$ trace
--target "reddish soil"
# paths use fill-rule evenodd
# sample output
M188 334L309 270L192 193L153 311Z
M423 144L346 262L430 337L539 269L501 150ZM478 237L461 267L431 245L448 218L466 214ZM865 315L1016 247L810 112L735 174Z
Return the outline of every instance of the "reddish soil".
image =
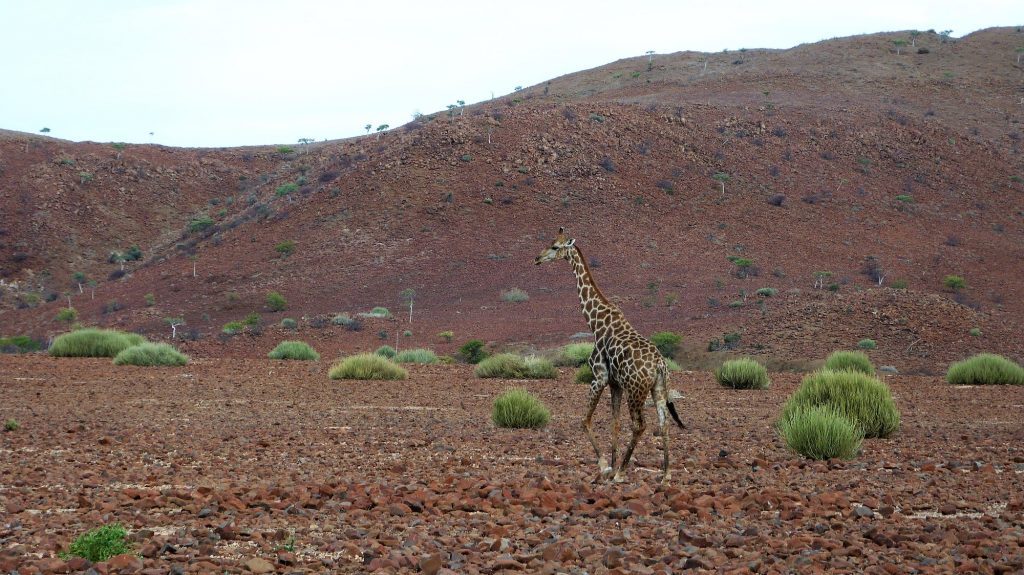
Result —
M55 558L75 536L102 523L118 521L128 526L141 559L122 557L92 567L97 573L322 573L393 572L676 573L690 569L742 573L842 572L849 573L1009 573L1024 570L1024 429L1020 424L1024 387L951 387L935 377L887 377L903 417L901 430L890 440L868 440L855 461L809 462L785 450L771 427L781 404L798 383L796 375L776 375L769 391L739 392L721 388L704 372L674 374L672 387L686 396L676 402L689 430L671 429L673 483L666 489L657 484L658 442L646 434L625 485L594 484L595 459L579 428L585 392L565 369L558 381L522 382L476 380L469 366L412 367L409 380L398 382L340 382L326 378L328 364L239 359L199 359L180 369L114 368L108 360L56 359L36 354L0 357L3 416L18 419L21 429L0 434L0 572L84 573L91 566ZM535 392L553 411L552 424L540 431L496 429L489 421L489 405L497 393L514 383ZM607 401L598 414L598 434L608 445Z

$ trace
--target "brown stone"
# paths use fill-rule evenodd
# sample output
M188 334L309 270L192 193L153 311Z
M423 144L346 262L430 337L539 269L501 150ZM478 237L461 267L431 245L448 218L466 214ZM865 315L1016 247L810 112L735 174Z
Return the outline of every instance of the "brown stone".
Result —
M440 570L443 567L444 559L441 553L437 553L432 555L421 558L418 564L420 571L426 575L436 575Z
M262 574L275 572L275 566L270 562L261 558L251 558L244 563L246 568L253 573Z
M123 554L112 557L106 561L109 570L121 573L136 573L143 568L143 560L139 557L133 554Z

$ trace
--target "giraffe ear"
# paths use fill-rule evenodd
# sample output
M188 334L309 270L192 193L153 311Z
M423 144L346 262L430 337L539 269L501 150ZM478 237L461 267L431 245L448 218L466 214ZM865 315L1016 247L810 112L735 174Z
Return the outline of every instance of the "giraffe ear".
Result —
M574 238L567 241L564 247L569 248L574 246L575 240Z
M564 227L559 226L558 233L560 235L564 233Z

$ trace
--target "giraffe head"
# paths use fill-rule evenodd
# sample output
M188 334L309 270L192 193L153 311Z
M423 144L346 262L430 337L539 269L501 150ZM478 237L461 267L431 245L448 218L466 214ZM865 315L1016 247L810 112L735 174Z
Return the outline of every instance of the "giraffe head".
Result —
M550 247L547 248L534 260L537 265L557 259L569 259L570 250L574 246L575 240L568 238L564 231L564 228L560 227L557 235Z

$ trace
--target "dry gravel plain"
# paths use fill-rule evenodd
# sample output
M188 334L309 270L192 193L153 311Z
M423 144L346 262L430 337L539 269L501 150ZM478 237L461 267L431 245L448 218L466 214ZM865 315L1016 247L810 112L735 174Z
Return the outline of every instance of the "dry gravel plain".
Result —
M376 572L473 573L818 573L1018 573L1024 570L1024 388L954 388L935 377L887 377L904 420L892 440L868 440L854 461L808 462L787 451L773 432L773 419L801 376L776 373L768 391L734 391L718 387L709 373L676 373L671 385L685 396L676 403L689 430L671 430L673 482L667 489L658 485L658 444L649 433L639 445L628 483L595 483L594 457L579 428L586 393L565 369L557 381L479 380L465 365L412 367L409 380L397 382L329 381L328 364L247 359L198 359L182 369L117 367L102 359L55 359L36 354L0 357L0 417L17 419L22 428L0 434L0 573L353 573ZM511 385L527 387L552 408L552 424L540 431L496 429L488 418L492 397ZM120 556L96 565L56 558L77 534L115 520L129 527L138 556ZM598 412L598 433L608 439L607 398Z

